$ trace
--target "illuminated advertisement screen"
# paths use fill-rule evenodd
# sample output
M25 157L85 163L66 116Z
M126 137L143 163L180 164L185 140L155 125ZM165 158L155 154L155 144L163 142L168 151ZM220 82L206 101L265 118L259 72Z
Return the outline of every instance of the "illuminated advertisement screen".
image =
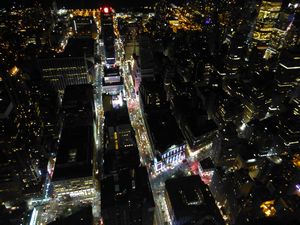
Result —
M117 83L121 81L120 78L120 76L112 76L108 77L104 77L104 81L106 84Z
M112 104L113 108L118 108L123 106L123 96L121 92L119 95L112 96Z

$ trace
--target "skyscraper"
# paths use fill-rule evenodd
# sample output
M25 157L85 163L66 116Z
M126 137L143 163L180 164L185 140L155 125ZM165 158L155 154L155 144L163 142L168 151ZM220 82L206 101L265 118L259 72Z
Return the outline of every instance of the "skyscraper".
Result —
M256 45L258 49L266 49L268 43L271 38L271 34L274 29L275 25L281 9L282 4L282 0L263 0L260 6L259 11L257 18L253 35L253 41L255 45Z
M114 13L112 8L107 6L104 6L100 8L101 18L101 30L102 38L104 45L105 54L106 62L108 65L115 64L115 36L113 22L113 13Z
M279 15L278 19L274 28L271 34L270 40L264 56L265 59L268 59L274 55L279 55L284 48L288 48L293 47L298 44L299 44L299 33L300 25L299 21L300 17L299 6L298 4L290 4L282 10Z

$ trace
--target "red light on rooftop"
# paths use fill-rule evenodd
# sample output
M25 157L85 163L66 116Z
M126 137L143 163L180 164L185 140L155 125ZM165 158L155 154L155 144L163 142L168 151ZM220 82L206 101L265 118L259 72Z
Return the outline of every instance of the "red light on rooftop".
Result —
M112 7L108 6L102 6L104 7L100 7L100 12L106 14L112 13L113 11Z
M108 7L104 7L103 10L103 12L107 14L108 12L109 14L109 10L110 11Z

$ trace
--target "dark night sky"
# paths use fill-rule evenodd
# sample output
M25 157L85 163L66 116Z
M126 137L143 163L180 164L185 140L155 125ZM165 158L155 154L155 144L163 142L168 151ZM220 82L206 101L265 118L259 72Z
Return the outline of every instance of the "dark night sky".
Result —
M100 6L104 4L108 4L113 6L114 8L131 7L136 7L144 5L148 5L153 3L157 1L155 0L97 0L56 0L57 4L59 7L64 6L67 8L95 8ZM26 6L29 6L35 1L41 2L43 5L50 6L51 4L51 0L0 0L0 7L8 7L12 4L18 5L18 3L21 3Z

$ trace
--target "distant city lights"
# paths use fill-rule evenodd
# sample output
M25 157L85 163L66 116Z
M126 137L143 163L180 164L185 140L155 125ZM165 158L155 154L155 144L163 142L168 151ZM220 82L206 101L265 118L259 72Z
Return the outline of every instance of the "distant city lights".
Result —
M88 206L90 217L99 225L107 224L116 210L122 210L134 218L117 218L132 224L136 221L146 222L139 211L144 210L158 224L176 224L188 220L184 223L244 224L261 223L271 220L285 224L295 220L298 225L300 188L299 174L300 164L300 129L298 125L300 110L300 99L298 87L300 79L300 28L299 21L300 1L230 1L224 5L214 1L187 1L179 6L159 0L155 7L147 6L139 13L129 10L118 13L107 3L86 9L76 9L70 6L61 10L55 3L51 9L14 7L2 10L1 29L4 37L0 46L3 67L0 82L2 86L0 100L3 109L0 113L4 160L0 165L5 169L0 180L0 194L3 213L10 221L22 221L28 225L48 224L70 216L79 209ZM77 95L68 93L69 88L76 87ZM184 179L190 175L192 180ZM84 215L79 220L85 221Z

